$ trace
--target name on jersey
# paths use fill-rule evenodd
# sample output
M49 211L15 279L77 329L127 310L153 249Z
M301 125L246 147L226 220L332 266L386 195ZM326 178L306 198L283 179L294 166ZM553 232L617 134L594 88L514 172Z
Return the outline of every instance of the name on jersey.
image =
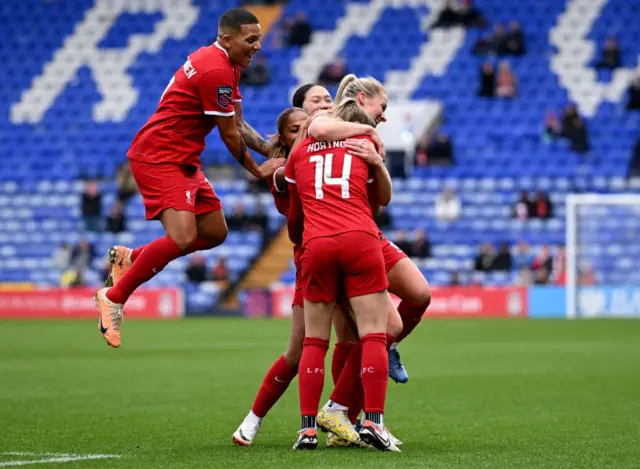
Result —
M319 142L315 142L309 145L307 152L316 152L322 150L330 149L335 148L345 148L345 141L332 141L328 142L320 141Z
M191 78L197 73L195 69L192 65L189 58L183 65L183 70L188 80L189 79Z

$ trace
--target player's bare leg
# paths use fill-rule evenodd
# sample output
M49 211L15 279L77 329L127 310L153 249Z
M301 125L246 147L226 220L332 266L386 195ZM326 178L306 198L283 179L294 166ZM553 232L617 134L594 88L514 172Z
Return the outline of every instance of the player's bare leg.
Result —
M292 379L296 376L302 352L305 333L304 324L304 310L296 304L293 308L291 334L287 348L283 355L274 362L263 381L255 399L251 410L233 435L233 443L242 446L251 446L259 431L263 419L287 389Z
M420 271L409 258L403 258L388 272L389 290L401 299L398 311L402 320L402 330L393 344L391 344L389 355L390 367L390 378L399 383L404 383L408 381L408 375L401 361L399 352L396 348L397 344L411 333L420 322L431 300L431 290L429 284Z

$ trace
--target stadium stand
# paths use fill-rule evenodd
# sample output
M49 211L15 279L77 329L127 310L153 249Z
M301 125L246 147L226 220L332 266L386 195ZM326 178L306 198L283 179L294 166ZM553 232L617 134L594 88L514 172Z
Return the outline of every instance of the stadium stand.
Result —
M514 2L479 0L474 3L491 25L518 20L526 36L527 54L507 59L518 80L518 96L513 100L477 98L479 68L486 59L472 55L472 47L484 32L477 29L430 29L443 4L439 1L381 0L343 2L339 0L292 0L284 8L282 18L304 10L315 32L306 48L280 47L267 40L262 52L269 64L271 83L261 88L243 88L246 120L263 134L273 133L277 114L288 105L290 90L302 82L311 81L323 64L340 55L351 71L359 75L371 74L384 81L391 97L437 100L444 106L444 129L456 144L455 163L452 167L416 167L407 180L394 180L394 199L390 208L394 230L424 228L433 243L433 258L417 262L432 284L446 284L454 271L487 285L513 283L516 273L473 274L473 259L481 242L558 246L564 243L564 196L570 192L632 192L640 189L638 182L625 179L631 150L640 133L640 113L624 111L624 93L639 62L640 0L542 0ZM0 6L0 57L6 65L0 71L3 87L0 108L0 281L30 281L44 285L58 284L61 273L51 266L51 254L60 243L89 239L100 254L116 241L137 246L158 236L161 226L144 221L142 202L137 195L127 204L128 232L119 235L83 233L79 210L84 178L100 178L105 213L115 198L113 178L137 129L153 111L171 74L183 63L187 53L213 41L218 15L238 2L231 0L157 0L120 2L11 0ZM585 155L574 153L563 138L547 143L541 137L546 110L560 111L572 100L587 119L591 148ZM232 232L224 245L206 254L210 263L219 256L227 257L233 279L243 272L261 250L261 234ZM282 224L268 194L249 194L246 180L213 182L227 208L240 199L251 214L259 200L267 208L272 228ZM514 221L511 209L520 190L539 190L549 193L555 208L552 219ZM445 185L454 187L462 201L462 215L455 223L439 223L433 215L435 198ZM592 68L604 39L615 34L621 47L623 68L612 72ZM202 158L206 165L234 164L214 130ZM190 307L204 310L216 303L218 289L188 286ZM152 281L152 285L183 283L186 259L177 260ZM105 258L99 258L85 277L88 284L99 284ZM610 223L592 243L608 239L615 244L618 225ZM596 265L599 275L607 276L609 265ZM293 278L290 270L280 280L290 282Z

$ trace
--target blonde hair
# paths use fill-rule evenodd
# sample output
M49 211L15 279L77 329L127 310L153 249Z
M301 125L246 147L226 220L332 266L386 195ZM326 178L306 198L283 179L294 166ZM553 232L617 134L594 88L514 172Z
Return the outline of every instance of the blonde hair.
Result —
M380 94L385 93L384 87L379 81L372 77L359 78L353 74L348 74L341 81L335 97L335 102L339 103L346 98L351 98L355 99L360 92L364 92L367 97L371 98Z
M327 112L328 116L333 117L346 122L354 122L368 125L372 127L376 126L375 122L362 107L358 105L354 97L349 97L341 100L337 106Z
M305 112L300 108L294 106L283 111L279 116L277 120L277 133L274 137L274 141L271 145L268 156L269 159L280 158L287 158L291 149L287 148L285 144L277 137L283 134L288 123L290 116L296 112Z

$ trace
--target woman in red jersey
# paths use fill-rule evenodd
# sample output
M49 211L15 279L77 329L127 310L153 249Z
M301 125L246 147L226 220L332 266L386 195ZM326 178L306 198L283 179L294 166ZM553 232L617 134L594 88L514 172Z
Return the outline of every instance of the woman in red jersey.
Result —
M373 166L354 156L345 140L324 142L310 136L299 144L291 154L285 171L290 193L288 228L291 241L303 245L302 264L302 278L304 302L305 335L303 351L299 366L300 405L302 418L302 428L293 449L314 449L317 445L316 418L324 381L324 362L329 343L333 312L341 290L348 299L356 321L362 353L360 362L364 395L365 420L358 435L344 415L345 428L340 435L353 443L366 443L384 451L399 451L391 441L383 423L388 371L387 343L388 295L386 289L388 285L378 232L368 200L368 184L380 176L379 167L385 167L381 157ZM344 99L328 115L345 122L359 122L373 127L374 121L354 99ZM335 432L337 425L322 425L318 422L321 427ZM358 148L362 139L372 140L365 136L353 142ZM373 99L386 101L386 94Z

